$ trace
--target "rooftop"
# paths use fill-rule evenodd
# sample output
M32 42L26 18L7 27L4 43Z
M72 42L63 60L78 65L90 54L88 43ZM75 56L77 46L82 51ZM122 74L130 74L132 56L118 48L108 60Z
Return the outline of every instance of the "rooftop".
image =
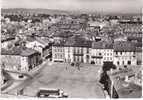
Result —
M98 41L100 42L93 42L92 44L92 48L95 49L113 49L113 45L109 43L106 43L102 41Z
M130 42L124 41L116 41L115 43L114 41L113 48L114 46L114 51L121 52L121 51L124 52L134 52L136 50L135 45L135 44Z
M37 41L46 46L49 45L49 41L46 39L41 39L40 37L32 36L31 37L27 37L27 41L31 42L36 41Z
M39 52L36 52L38 51L28 48L23 47L25 48L22 47L13 47L13 48L9 50L5 49L2 48L1 50L1 54L4 55L15 55L24 56L28 56L32 55Z
M82 38L78 36L73 36L69 38L68 38L64 41L58 44L54 44L54 46L64 46L67 47L65 46L76 47L86 47L90 48L91 46L91 41L88 41L83 38Z
M141 87L140 86L133 83L128 83L121 79L118 79L118 77L121 77L130 76L136 73L132 70L130 69L126 69L128 70L119 71L112 74L110 73L111 74L108 73L110 77L111 81L113 81L114 87L118 94L119 98L140 98L142 93Z

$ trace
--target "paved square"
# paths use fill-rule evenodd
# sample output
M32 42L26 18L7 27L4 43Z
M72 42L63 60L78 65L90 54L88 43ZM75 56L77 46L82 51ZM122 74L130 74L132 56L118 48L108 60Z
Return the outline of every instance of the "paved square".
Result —
M53 88L57 88L61 89L65 92L68 93L69 97L76 98L89 98L87 97L96 98L104 98L104 93L100 86L98 84L98 73L101 68L101 66L90 65L86 64L80 66L82 66L80 70L79 71L77 67L73 67L68 64L62 63L55 63L51 64L47 63L44 67L43 69L38 76L34 76L36 77L32 83L28 86L26 87L25 91L25 95L34 96L38 90L38 88L42 87Z

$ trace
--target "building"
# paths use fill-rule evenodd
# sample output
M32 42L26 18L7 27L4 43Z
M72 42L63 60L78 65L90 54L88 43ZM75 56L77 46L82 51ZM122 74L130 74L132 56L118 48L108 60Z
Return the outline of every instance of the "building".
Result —
M124 41L116 41L118 42L114 42L114 64L118 66L124 66L133 65L137 65L136 52L135 53L136 50L135 45L133 43Z
M88 41L83 38L79 36L74 36L70 38L66 41L65 46L65 51L69 51L70 52L65 52L65 56L68 61L69 57L71 60L71 62L75 62L88 63L90 62L90 55L91 41Z
M90 63L90 55L91 41L86 41L82 38L79 38L78 36L74 36L67 39L67 40L62 43L56 44L55 43L52 47L52 57L53 59L51 60L55 61L70 62L77 62L86 63Z
M136 72L134 70L130 69L126 69L122 70L116 70L111 73L111 72L112 71L108 72L108 77L109 75L108 81L105 82L109 82L105 84L108 84L108 94L111 96L109 97L116 98L141 98L142 96L142 90L141 86L130 81L131 80L137 79L136 78L136 74L135 76Z
M1 52L1 60L5 70L16 71L25 72L29 71L40 64L41 63L40 61L41 59L40 54L39 52L32 49L27 48L15 47L10 50L2 49Z
M114 50L113 49L113 45L106 43L102 41L98 41L100 42L94 42L92 43L91 58L91 63L94 64L99 65L103 65L104 62L113 62L114 57L113 59L114 56L113 55Z
M55 62L64 62L65 60L65 56L64 52L65 54L64 49L64 45L61 43L55 43L57 44L53 44L52 47L52 61Z
M33 36L29 37L31 36L27 37L26 47L29 48L34 49L32 50L36 50L41 53L41 57L44 59L45 59L51 56L51 48L48 40L39 38L40 37Z
M15 37L9 37L5 38L1 38L1 48L9 48L10 44L12 47L12 43L14 43L15 39Z

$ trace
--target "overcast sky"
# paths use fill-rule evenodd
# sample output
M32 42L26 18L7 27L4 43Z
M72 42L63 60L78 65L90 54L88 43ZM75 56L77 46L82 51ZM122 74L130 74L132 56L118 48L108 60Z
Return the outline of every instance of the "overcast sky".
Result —
M78 10L93 11L97 11L114 12L131 12L136 13L141 12L142 6L142 0L2 0L2 8L41 8L52 9L69 10Z

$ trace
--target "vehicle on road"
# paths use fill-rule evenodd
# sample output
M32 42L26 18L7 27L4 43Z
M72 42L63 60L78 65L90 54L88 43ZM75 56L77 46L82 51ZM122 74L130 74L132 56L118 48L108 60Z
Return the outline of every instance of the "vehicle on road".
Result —
M41 98L67 98L68 97L67 93L63 93L65 92L60 89L50 89L44 88L40 88L37 93L36 96L36 97Z

